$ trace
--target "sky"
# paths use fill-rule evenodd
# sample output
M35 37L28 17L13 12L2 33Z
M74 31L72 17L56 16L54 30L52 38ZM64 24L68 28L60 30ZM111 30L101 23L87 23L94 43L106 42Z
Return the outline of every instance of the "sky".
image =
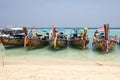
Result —
M96 27L100 27L104 25L105 24L109 24L111 28L112 27L120 27L120 0L0 0L0 27L3 27L11 25L11 26L24 27L22 26L30 27L34 26L35 27L50 27L53 25L55 25L57 27Z

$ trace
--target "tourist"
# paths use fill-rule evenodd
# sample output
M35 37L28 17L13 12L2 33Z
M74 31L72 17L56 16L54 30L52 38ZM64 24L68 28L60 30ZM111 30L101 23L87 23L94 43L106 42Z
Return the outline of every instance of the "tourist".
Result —
M114 40L117 44L118 42L118 38L115 34L114 39Z
M37 38L37 33L36 33L32 36L34 40L35 39Z

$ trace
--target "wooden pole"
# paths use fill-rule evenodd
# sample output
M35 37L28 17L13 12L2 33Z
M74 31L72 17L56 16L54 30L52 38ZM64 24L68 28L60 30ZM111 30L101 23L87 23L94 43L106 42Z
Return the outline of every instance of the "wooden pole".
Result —
M107 44L106 48L106 52L108 52L108 36L109 28L109 24L104 24L105 37L106 43Z

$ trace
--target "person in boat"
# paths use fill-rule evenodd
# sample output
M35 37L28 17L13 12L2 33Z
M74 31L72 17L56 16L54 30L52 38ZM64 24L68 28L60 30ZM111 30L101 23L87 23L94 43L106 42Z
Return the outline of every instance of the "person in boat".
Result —
M12 31L11 30L10 35L13 36L14 32Z
M44 37L41 39L43 40L47 40L48 42L49 38L49 33L48 32L43 35ZM50 40L51 40L51 39L50 38Z
M25 48L28 43L30 39L31 37L32 39L33 34L31 29L29 32L28 30L28 33L25 37L24 42L24 46Z
M54 48L58 47L57 46L57 41L58 37L58 33L55 29L54 34Z
M80 39L84 40L83 39L83 33L80 33Z
M63 33L62 31L59 35L59 38L62 39L66 39L66 37Z
M92 45L94 45L97 40L96 34L94 34L93 41Z
M29 32L28 30L28 35L26 36L29 36L31 38L33 35L33 33L31 29Z
M54 25L53 25L51 30L49 34L49 40L53 40L54 38L54 34L55 30L56 30Z
M64 37L63 32L62 31L59 35L59 38L63 39Z
M94 34L95 37L98 32L97 29Z
M32 38L35 39L37 38L37 32L34 34L33 34Z
M105 36L103 32L101 34L100 32L99 39L103 44L105 41Z
M52 40L53 38L54 42L54 48L58 47L57 46L57 42L58 34L56 29L54 25L53 25L49 35L49 39Z
M73 36L74 39L77 38L78 35L76 34L78 33L77 30L75 30Z
M117 44L119 42L118 39L119 38L115 35L114 38L114 40Z
M86 36L88 28L86 27L85 26L83 36L84 44L83 49L86 49Z

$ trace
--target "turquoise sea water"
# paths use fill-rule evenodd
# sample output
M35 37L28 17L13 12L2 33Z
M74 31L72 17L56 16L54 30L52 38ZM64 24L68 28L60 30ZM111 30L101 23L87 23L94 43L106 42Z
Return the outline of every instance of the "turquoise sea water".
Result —
M113 50L111 50L108 54L103 51L97 50L96 49L92 47L92 40L94 33L96 29L89 29L87 35L88 33L88 35L90 38L90 44L89 42L88 47L86 50L78 49L80 48L70 47L69 44L66 48L58 49L52 49L49 45L44 47L38 48L37 48L30 50L21 46L22 47L15 47L4 49L1 43L0 44L0 54L2 54L8 57L11 56L23 57L28 56L26 57L42 58L54 58L67 59L82 60L89 60L94 61L92 60L107 61L111 61L120 62L120 45L116 45ZM112 34L113 36L116 35L120 38L120 29L110 29L109 31L111 36ZM71 29L65 29L64 31L68 36L68 38L71 32ZM82 32L83 31L82 29L78 30ZM40 32L43 30L39 30ZM49 29L48 31L50 31Z

